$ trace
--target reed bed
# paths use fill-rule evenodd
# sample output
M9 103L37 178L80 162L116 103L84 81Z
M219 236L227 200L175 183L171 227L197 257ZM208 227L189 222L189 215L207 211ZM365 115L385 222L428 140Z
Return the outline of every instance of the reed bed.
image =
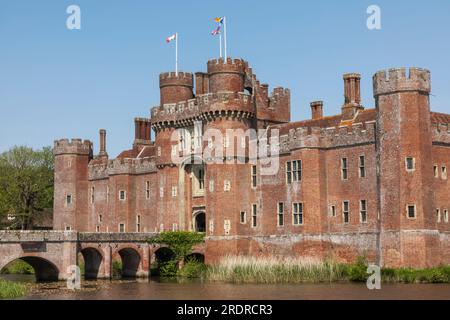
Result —
M267 257L227 256L221 260L218 264L209 266L206 272L206 278L213 281L224 281L238 283L263 283L267 284L274 283L295 283L310 282L314 283L347 280L347 271L345 266L331 261L321 261L317 259L308 257L294 258L285 257L281 258Z
M0 299L13 299L21 297L25 295L27 290L27 287L23 284L7 281L0 279Z

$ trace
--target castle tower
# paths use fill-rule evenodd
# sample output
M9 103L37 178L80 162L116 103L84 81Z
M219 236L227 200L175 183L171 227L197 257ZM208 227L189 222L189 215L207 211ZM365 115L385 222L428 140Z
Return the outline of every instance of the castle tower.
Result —
M239 59L232 60L234 59L228 58L226 62L222 59L215 59L208 61L207 65L207 69L209 80L209 92L213 93L220 92L227 92L225 91L234 92L244 92L245 71L247 67L247 63L243 60Z
M178 72L178 76L175 72L169 72L160 74L160 105L175 103L181 101L186 101L193 98L193 73Z
M377 72L373 78L374 95L378 112L377 119L377 140L379 209L381 261L382 265L395 266L429 267L439 263L439 234L436 229L435 219L433 207L432 177L432 145L429 94L431 90L430 79L430 71L411 67L408 73L404 68Z
M93 155L92 143L88 140L74 139L70 141L66 139L54 141L54 154L55 158L54 171L54 215L53 228L56 230L66 230L87 231L88 223L88 164Z

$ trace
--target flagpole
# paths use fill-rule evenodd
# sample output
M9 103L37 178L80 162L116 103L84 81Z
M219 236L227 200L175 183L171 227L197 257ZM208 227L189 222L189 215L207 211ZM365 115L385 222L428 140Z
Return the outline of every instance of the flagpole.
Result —
M178 33L176 33L175 41L176 40L175 46L176 51L175 60L176 60L175 62L175 66L176 76L178 76Z
M224 45L225 59L225 63L227 60L227 26L226 17L224 16Z
M219 38L220 42L219 40L220 54L220 58L222 58L222 35L223 34L219 33Z

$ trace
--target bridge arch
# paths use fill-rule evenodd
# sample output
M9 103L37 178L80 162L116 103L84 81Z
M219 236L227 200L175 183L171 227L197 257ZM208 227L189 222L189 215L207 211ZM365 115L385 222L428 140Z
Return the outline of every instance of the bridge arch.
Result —
M84 274L85 279L98 279L100 271L103 260L103 256L101 252L97 249L93 247L87 247L80 250L82 256L84 261Z
M139 276L139 273L142 268L142 259L139 251L134 248L129 247L125 247L118 250L118 254L122 262L122 277L127 278L135 278Z
M21 260L29 264L34 269L36 280L37 282L58 281L60 272L57 266L52 262L44 258L37 256L22 256L11 260L7 263L1 268L0 267L0 272L10 264L17 260Z

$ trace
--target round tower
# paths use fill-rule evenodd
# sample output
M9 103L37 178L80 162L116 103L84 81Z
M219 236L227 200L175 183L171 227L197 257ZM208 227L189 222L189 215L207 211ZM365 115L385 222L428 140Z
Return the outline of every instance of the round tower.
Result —
M234 59L228 58L225 62L223 58L219 59L215 59L208 61L207 65L207 69L209 77L209 92L214 93L222 91L239 92L243 92L244 90L245 72L247 68L248 64L244 60L240 59Z
M178 72L178 75L174 72L169 72L160 74L160 105L175 103L182 101L186 101L193 98L193 74L185 72Z
M88 165L93 156L93 151L92 144L89 140L73 139L71 141L67 139L61 139L54 142L54 209L53 230L66 230L87 231L88 199Z

